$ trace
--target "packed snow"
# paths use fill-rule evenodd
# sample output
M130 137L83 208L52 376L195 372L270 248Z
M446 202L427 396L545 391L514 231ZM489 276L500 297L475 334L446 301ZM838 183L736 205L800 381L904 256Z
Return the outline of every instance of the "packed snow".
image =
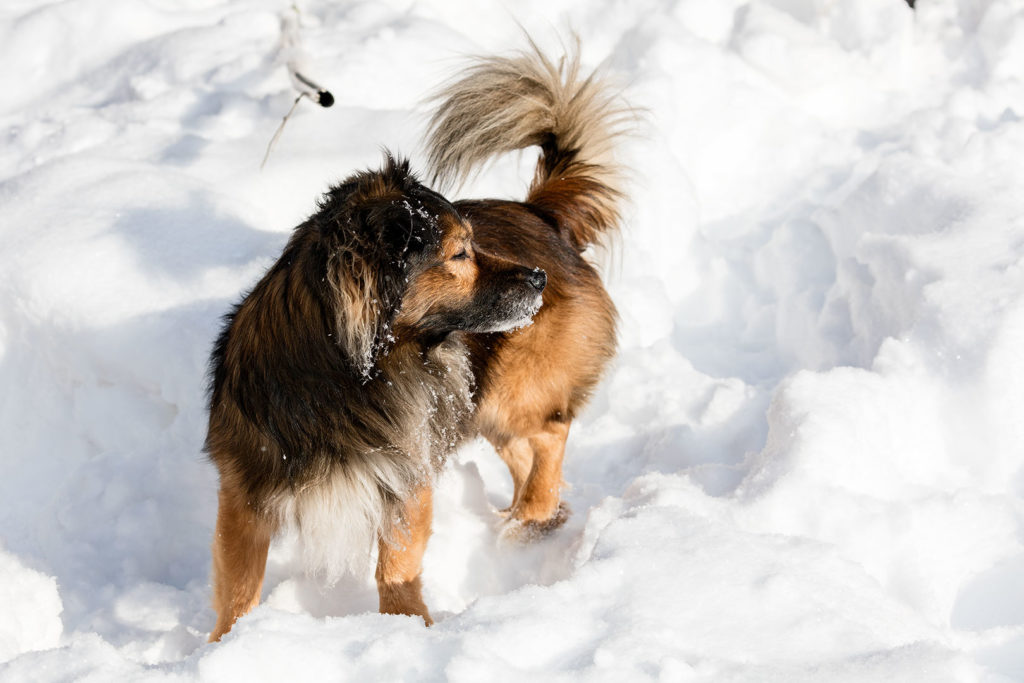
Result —
M281 43L286 0L5 0L0 10L0 664L2 680L328 680L995 681L1024 680L1024 13L1022 0L921 0L915 13L901 0L530 0L506 4L473 0L304 0L296 24L302 46ZM209 605L209 548L216 511L216 473L203 454L205 365L222 314L255 282L331 182L380 163L382 146L409 155L420 170L429 91L457 72L467 55L509 52L524 45L523 29L551 53L580 36L584 63L604 69L638 113L638 127L619 149L630 174L629 208L621 236L600 260L621 317L620 353L569 439L566 469L571 520L548 539L524 546L501 542L497 514L512 495L508 473L485 441L466 445L438 483L434 532L424 563L425 596L437 623L428 629L416 618L378 615L372 575L348 575L331 587L302 575L291 536L273 545L261 604L218 644L205 644L215 616ZM536 153L500 159L452 197L522 197ZM335 94L332 109L301 101L260 172L267 144L296 97L286 66L298 48L311 77Z

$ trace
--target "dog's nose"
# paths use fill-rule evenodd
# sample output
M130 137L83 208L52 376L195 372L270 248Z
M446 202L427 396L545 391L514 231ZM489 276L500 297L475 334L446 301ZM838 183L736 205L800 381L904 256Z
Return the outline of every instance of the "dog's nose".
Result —
M543 291L547 282L546 272L538 268L534 268L526 277L526 278L530 285L534 287L538 292Z

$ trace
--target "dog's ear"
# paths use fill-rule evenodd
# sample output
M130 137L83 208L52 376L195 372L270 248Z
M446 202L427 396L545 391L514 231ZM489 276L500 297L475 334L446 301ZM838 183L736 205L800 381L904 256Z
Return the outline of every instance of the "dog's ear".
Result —
M339 250L328 264L328 281L335 297L335 333L340 344L362 375L369 375L382 344L389 315L384 306L377 275L361 255L352 250Z
M362 375L368 377L380 355L394 340L390 327L399 309L408 281L409 263L405 254L389 245L383 238L386 229L372 226L365 226L370 233L377 230L378 240L357 242L337 250L328 263L329 282L335 297L335 328L338 339ZM374 221L372 216L360 216L357 221Z

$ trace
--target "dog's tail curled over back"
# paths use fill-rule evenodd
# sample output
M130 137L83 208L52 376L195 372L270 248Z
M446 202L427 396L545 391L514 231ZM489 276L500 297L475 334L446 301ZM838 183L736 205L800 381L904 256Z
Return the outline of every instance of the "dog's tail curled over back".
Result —
M427 146L432 180L442 186L464 182L488 160L500 154L537 145L542 151L526 201L549 216L570 241L581 251L618 226L622 197L622 174L612 155L615 142L625 131L635 114L597 72L582 76L578 45L555 64L531 40L529 49L510 57L479 57L464 75L434 94L439 105L430 123Z

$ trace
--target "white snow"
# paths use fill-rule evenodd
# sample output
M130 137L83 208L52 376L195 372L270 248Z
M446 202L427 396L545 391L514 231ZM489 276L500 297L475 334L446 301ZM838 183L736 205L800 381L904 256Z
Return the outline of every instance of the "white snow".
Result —
M330 110L302 102L260 174L265 146L294 100L279 40L284 1L7 0L0 9L0 660L2 680L335 680L1024 681L1024 4L1019 0L921 0L916 15L900 0L528 0L507 4L464 0L304 1L300 26L305 67L337 100ZM589 409L572 429L566 466L570 522L548 540L522 547L501 542L495 509L508 505L512 482L486 442L468 444L437 486L435 530L425 561L425 594L437 624L428 630L416 619L378 614L371 575L347 576L330 589L300 574L294 538L283 538L272 547L262 604L219 644L209 645L209 544L215 515L216 474L203 456L205 363L222 314L260 276L330 182L381 161L381 146L409 155L420 169L429 90L454 73L466 54L508 51L524 44L519 23L550 51L577 31L587 65L604 64L645 119L621 151L631 174L630 206L622 235L606 259L607 284L621 313L621 350ZM522 196L535 155L528 152L499 161L456 196Z

